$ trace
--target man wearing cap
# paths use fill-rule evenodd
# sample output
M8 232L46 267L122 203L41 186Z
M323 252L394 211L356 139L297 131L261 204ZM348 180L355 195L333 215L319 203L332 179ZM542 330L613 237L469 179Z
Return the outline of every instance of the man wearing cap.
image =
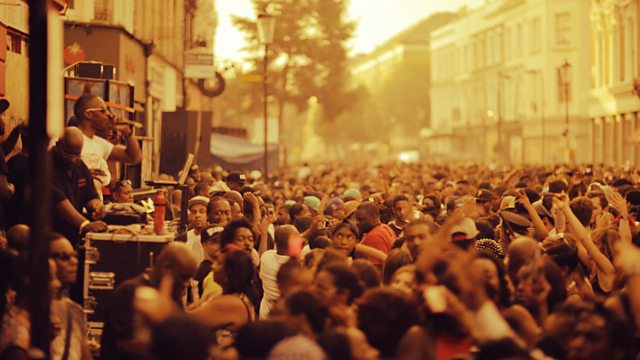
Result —
M343 201L339 198L334 198L330 200L325 209L324 214L341 221L346 217L345 209L345 205Z
M240 192L240 191L245 185L247 180L245 175L242 173L236 172L232 172L227 176L226 181L227 186L232 190Z
M221 251L220 233L222 232L224 228L216 225L209 225L202 229L200 234L204 258L200 264L193 279L198 282L198 291L199 297L203 297L203 295L214 294L214 295L221 294L222 290L221 286L214 281L213 276L210 276L214 266L218 261Z
M188 201L190 222L192 225L192 229L187 232L186 246L193 252L198 263L201 263L204 259L204 253L201 241L201 231L207 224L207 206L209 202L209 198L202 196L195 196Z
M84 137L82 152L82 160L91 171L95 179L105 186L111 182L111 175L108 168L107 161L120 161L130 164L138 164L142 158L141 150L138 142L133 133L133 128L129 125L117 123L117 116L108 108L103 99L98 96L86 94L80 97L74 105L74 114ZM101 136L108 134L114 129L125 138L125 145L114 145Z
M496 199L496 195L491 191L487 189L480 189L476 194L476 205L479 217L483 217L487 216L491 214L493 205L493 201Z
M478 233L478 231L474 221L470 217L465 217L462 221L451 228L451 240L453 244L465 250L466 250L473 246L476 237Z

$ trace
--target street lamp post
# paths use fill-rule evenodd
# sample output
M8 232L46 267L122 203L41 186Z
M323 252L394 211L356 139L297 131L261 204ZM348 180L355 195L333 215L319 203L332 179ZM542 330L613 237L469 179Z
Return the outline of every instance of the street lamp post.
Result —
M264 127L264 170L263 179L268 179L268 80L268 47L273 41L275 26L275 20L273 16L267 13L262 13L258 15L257 21L259 42L264 45L263 70L263 105Z
M502 72L498 72L497 93L497 147L497 151L499 160L503 161L505 156L504 152L505 150L503 145L502 134L503 121L502 118L502 80L510 79L510 77Z
M569 150L570 143L569 138L569 131L570 127L569 120L569 97L570 83L569 78L571 65L566 58L564 64L560 65L560 69L559 73L561 77L561 83L564 88L565 114L565 129L564 134L566 141L566 146L568 152Z
M541 163L545 165L545 147L546 133L545 129L544 106L544 78L542 70L527 70L528 73L533 74L540 77L540 99L539 106L541 129Z

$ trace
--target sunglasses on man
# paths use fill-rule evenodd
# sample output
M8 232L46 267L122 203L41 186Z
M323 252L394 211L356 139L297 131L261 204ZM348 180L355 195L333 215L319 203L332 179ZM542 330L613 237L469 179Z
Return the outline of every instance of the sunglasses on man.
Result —
M100 112L105 114L109 114L112 113L111 109L107 107L98 107L94 108L89 108L84 111L89 112Z

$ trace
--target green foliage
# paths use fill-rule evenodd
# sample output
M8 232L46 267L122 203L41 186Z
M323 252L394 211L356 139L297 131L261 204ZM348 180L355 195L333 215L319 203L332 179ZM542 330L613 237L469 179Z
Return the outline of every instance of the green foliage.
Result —
M269 11L275 18L276 24L273 44L269 46L269 74L270 92L276 95L277 102L294 104L301 112L306 109L308 98L316 95L322 108L322 121L332 123L353 103L355 94L348 89L349 74L346 67L347 55L346 43L353 35L355 24L345 20L347 0L284 0L277 2L278 11ZM244 33L248 44L246 60L255 64L257 69L263 69L263 49L258 40L256 23L254 19L244 18L234 18L234 25ZM254 5L259 9L264 1L254 0Z

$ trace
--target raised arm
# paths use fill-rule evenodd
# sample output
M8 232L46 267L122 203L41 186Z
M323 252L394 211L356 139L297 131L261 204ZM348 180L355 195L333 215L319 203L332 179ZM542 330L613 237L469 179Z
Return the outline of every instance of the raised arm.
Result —
M554 200L554 204L558 206L565 215L567 222L581 245L583 245L589 255L596 265L598 278L601 287L604 291L608 291L612 288L615 275L615 268L611 262L598 248L592 241L587 231L574 214L569 205L569 199L567 194L559 194Z

